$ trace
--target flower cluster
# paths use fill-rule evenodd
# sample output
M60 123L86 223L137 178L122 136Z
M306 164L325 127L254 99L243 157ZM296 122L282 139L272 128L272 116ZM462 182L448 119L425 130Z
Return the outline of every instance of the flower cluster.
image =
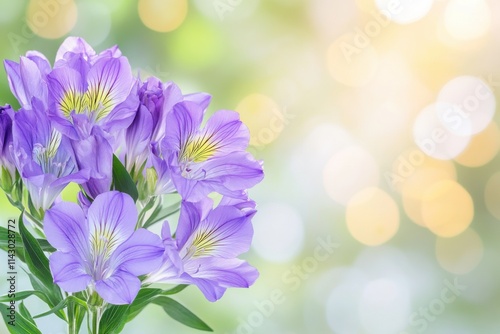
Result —
M16 112L9 104L0 108L0 185L12 203L23 211L37 232L46 239L55 250L51 253L49 261L54 283L68 293L85 292L89 299L97 294L107 304L129 304L133 302L140 289L152 283L195 284L210 301L218 300L228 287L249 287L258 276L257 270L237 257L249 249L253 233L251 219L255 213L255 203L248 198L247 190L263 180L262 164L246 151L249 141L248 130L235 111L219 110L204 122L211 97L207 93L183 94L176 84L151 77L143 81L133 74L127 59L116 46L97 54L82 38L69 37L60 46L53 67L42 53L30 51L17 62L5 60L4 64L10 88L21 106ZM71 182L81 185L77 204L60 201L60 193ZM158 222L163 222L161 236L149 231L149 227ZM166 221L166 217L179 211L178 223ZM171 227L177 228L173 237Z

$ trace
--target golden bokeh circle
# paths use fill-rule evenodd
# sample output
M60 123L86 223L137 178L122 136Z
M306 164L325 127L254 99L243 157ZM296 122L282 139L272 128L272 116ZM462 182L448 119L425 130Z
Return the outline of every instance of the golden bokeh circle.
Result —
M150 29L159 32L169 32L178 28L184 21L187 15L188 9L188 0L139 0L138 7L139 16L144 25Z
M236 110L240 115L242 122L249 128L250 134L250 145L255 146L264 146L274 141L288 124L290 120L287 120L284 113L280 109L277 103L271 98L263 94L253 93L243 98L237 105Z
M460 155L455 158L455 161L462 165L469 167L477 167L485 165L493 159L497 154L500 148L500 130L495 122L491 122L486 129L478 134L474 135L465 150Z
M443 180L434 184L426 190L422 197L422 216L423 222L432 232L441 237L455 237L467 229L473 220L474 212L474 208L473 201L469 193L458 183L452 180Z
M382 244L388 241L395 235L399 228L399 224L400 220L398 207L394 199L381 189L374 187L370 187L362 190L353 196L347 205L346 212L346 219L348 230L354 238L365 245L374 246Z
M78 16L78 11L77 6L73 0L55 1L50 2L43 0L30 0L26 13L26 22L30 29L38 36L49 39L56 39L65 35L71 31L77 22Z

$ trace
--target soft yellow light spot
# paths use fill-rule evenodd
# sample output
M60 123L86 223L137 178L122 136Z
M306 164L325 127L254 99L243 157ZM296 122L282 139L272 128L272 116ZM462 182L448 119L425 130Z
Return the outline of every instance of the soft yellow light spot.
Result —
M144 25L155 31L162 32L169 32L178 28L185 19L188 11L188 0L139 0L138 9L140 18Z
M436 243L435 251L437 259L442 268L454 274L462 275L470 272L479 264L483 256L484 250L483 242L477 233L470 228L458 236L453 238L437 238Z
M172 36L170 43L166 43L166 51L172 58L176 65L181 66L187 70L192 71L207 68L215 64L220 65L221 58L226 57L225 49L227 46L223 38L223 32L218 29L213 23L201 17L190 17Z
M453 38L460 41L471 40L481 37L489 31L492 21L492 13L486 1L482 0L450 0L446 8L444 15L444 21L446 29Z
M402 191L403 206L406 213L411 220L417 224L424 227L426 226L422 214L422 204L423 197L427 190L435 184L443 180L452 179L450 175L446 171L439 169L423 169L416 172L403 186Z
M365 39L359 34L349 33L341 36L329 47L327 54L327 63L330 73L335 80L345 85L355 87L360 87L366 85L373 77L378 67L378 55L376 51L371 45L370 39Z
M333 200L341 204L346 205L353 195L365 188L377 186L380 178L378 165L370 153L358 146L351 146L341 150L332 156L323 169L323 183L326 191Z
M426 155L417 147L405 149L394 161L392 167L392 174L386 175L387 181L391 183L395 190L401 192L405 184L409 181L411 181L413 176L419 171L431 169L437 169L448 175L450 179L456 180L456 172L454 164L450 161L446 160L438 160Z
M496 219L500 220L500 171L491 176L487 182L485 189L484 195L486 204L488 210Z
M424 224L434 233L441 237L453 237L458 235L468 228L473 219L474 213L474 207L472 199L470 195L461 185L454 181L450 180L442 180L429 187L422 197L422 216Z
M393 168L397 176L401 178L400 187L403 203L404 210L410 219L417 224L421 226L425 226L422 216L421 208L423 195L432 185L442 180L456 180L456 171L453 163L449 161L438 160L424 155L420 150L414 149L402 155L395 163Z
M420 20L426 16L429 12L434 4L434 0L417 0L419 1L411 0L375 0L376 4L382 14L383 13L393 21L400 24L408 24L413 23Z
M492 122L484 131L472 137L467 148L454 160L463 165L469 167L477 167L485 165L493 159L497 154L500 148L500 132L496 123Z
M372 12L377 9L376 8L374 0L355 0L356 6L360 9L367 12Z
M49 39L56 39L61 37L70 32L77 22L78 12L77 7L73 0L60 1L30 0L26 13L26 20L29 27L34 33L41 37Z
M354 238L363 244L373 246L385 243L395 235L399 227L399 210L394 200L386 193L380 189L375 187L370 187L363 190L354 195L347 205L346 212L346 220L349 231Z
M250 134L250 145L257 146L264 146L274 141L279 135L287 124L287 122L277 103L272 99L266 95L254 93L247 96L240 101L235 110L240 114L241 121L249 128Z

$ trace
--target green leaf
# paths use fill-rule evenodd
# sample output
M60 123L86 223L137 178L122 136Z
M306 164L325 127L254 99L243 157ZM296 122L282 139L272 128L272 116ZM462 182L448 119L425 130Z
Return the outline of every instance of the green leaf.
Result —
M0 249L7 251L8 249L8 229L0 226ZM47 240L38 238L37 240L42 250L48 252L53 252L57 250L49 244ZM24 250L24 248L21 237L18 232L13 231L9 231L15 233L16 250ZM16 255L22 262L25 262L24 257L22 251L18 251Z
M176 213L180 210L180 202L181 204L180 200L179 202L173 204L167 207L163 207L161 204L156 207L153 212L148 218L147 220L143 225L144 228L147 228L153 225L158 222L163 220Z
M185 289L185 288L189 286L186 284L180 284L171 289L163 291L162 294L163 295L171 295L176 294L180 292Z
M127 321L128 323L132 320L148 305L157 297L164 291L160 289L150 288L142 288L134 300L130 305Z
M134 202L138 200L138 193L137 188L133 180L128 172L119 159L113 154L113 169L112 173L113 175L113 179L114 189L128 194L133 198Z
M7 305L0 302L0 311L2 315L9 333L14 334L42 334L38 329L32 322L22 315L16 310L14 315L11 315ZM15 323L14 321L15 326L9 325L9 321L14 320L9 317L11 316L15 317Z
M19 314L25 318L34 325L36 325L36 324L28 309L25 307L24 302L21 302L19 305Z
M125 325L129 310L130 305L110 305L104 312L101 318L99 325L99 333L106 334L115 334L120 333L123 329Z
M37 315L33 318L38 318L46 316L57 312L60 310L64 309L68 303L69 302L71 301L84 308L87 309L87 303L84 301L74 296L68 296L68 297L60 302L60 303L50 310L46 312Z
M181 304L178 302L168 297L162 296L155 299L153 303L161 306L167 314L175 320L185 325L199 330L212 332L213 330L199 318Z
M42 299L47 296L38 291L22 291L20 292L16 292L13 296L9 296L9 294L1 296L0 297L0 302L9 302L12 300L17 301L25 299L31 296L31 295L35 295Z
M57 285L53 283L53 279L50 271L48 259L41 248L38 242L29 232L24 225L23 220L23 215L21 214L18 225L25 252L25 260L31 274L29 276L34 289L39 291L46 295L47 299L46 301L49 307L53 308L60 303L63 299L62 293ZM56 313L62 319L66 320L64 312L60 311Z

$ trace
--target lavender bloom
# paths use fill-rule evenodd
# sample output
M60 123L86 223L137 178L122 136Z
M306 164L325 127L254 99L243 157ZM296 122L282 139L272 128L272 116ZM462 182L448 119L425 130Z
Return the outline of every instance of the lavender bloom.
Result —
M166 134L161 147L163 157L171 169L172 178L178 192L186 200L195 202L201 200L207 195L214 191L229 197L245 197L244 190L252 187L263 179L263 172L261 164L245 151L249 142L249 133L247 128L239 119L239 115L235 112L227 110L220 110L210 117L203 129L199 129L204 115L204 109L196 103L189 101L184 101L175 105L172 110L167 116Z
M77 205L73 203L58 203L46 213L44 224L44 231L50 244L58 250L49 257L50 267L55 283L68 292L77 292L89 288L90 292L96 291L105 301L111 304L130 304L135 298L141 286L138 276L151 272L161 264L163 249L160 237L144 229L134 231L137 221L138 214L132 198L126 194L114 191L99 195L88 209L87 214Z
M47 82L49 90L49 114L58 124L60 131L74 139L84 139L91 135L94 127L98 127L105 132L112 134L130 125L135 115L138 104L136 79L132 75L130 66L126 57L122 56L117 47L106 50L97 55L93 49L81 38L71 37L65 40L58 51L54 68L47 76Z
M15 114L13 125L13 157L17 168L29 192L33 204L36 209L48 209L62 190L71 182L82 184L89 179L89 170L78 170L69 139L56 130L49 121L42 107L38 102L33 105L34 110L21 110Z
M8 60L4 60L4 66L6 71L10 89L19 102L22 108L28 110L32 109L32 100L36 97L46 108L46 104L48 93L46 78L47 74L51 71L51 67L48 61L43 54L35 51L29 51L26 55L20 58L20 62L18 63Z
M16 176L16 169L11 155L11 151L13 143L12 136L12 119L14 115L14 112L10 106L6 105L7 106L0 106L0 166L1 170L0 179L0 186L8 193Z
M97 135L92 135L85 139L75 141L71 141L72 146L75 153L76 164L80 170L89 170L89 179L82 186L86 193L88 195L93 198L102 193L109 191L112 183L112 170L113 150L111 146L104 136L96 134Z
M159 195L173 192L176 190L171 177L169 165L161 158L160 142L165 137L166 129L166 118L174 105L182 101L189 101L196 102L201 108L206 109L212 97L205 93L199 93L183 95L179 87L172 82L164 83L156 77L149 77L142 85L139 90L140 105L134 120L124 134L125 147L122 159L127 170L131 171L135 169L135 173L139 173L146 167L146 177L148 188L148 195Z
M221 298L227 288L232 287L248 287L258 278L258 271L246 262L235 257L249 250L253 233L251 219L256 211L252 209L243 211L233 206L219 206L212 210L212 203L209 199L198 203L183 202L175 240L171 236L168 222L163 223L162 236L165 248L163 264L158 270L149 275L146 282L160 282L182 284L196 284L208 300L213 302Z

